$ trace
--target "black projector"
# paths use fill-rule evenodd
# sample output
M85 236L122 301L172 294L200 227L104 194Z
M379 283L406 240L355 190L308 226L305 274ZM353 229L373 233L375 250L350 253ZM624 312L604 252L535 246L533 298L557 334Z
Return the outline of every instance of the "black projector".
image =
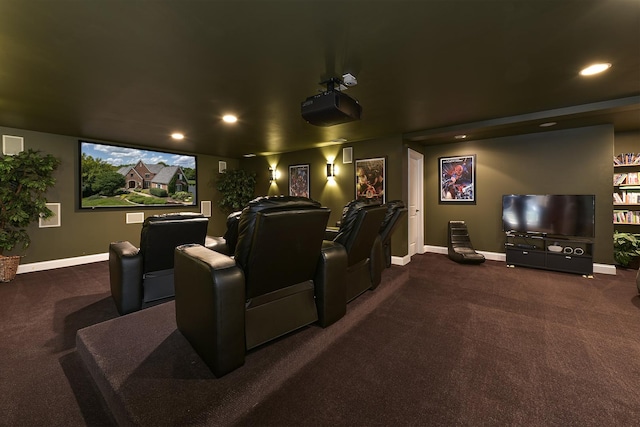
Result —
M360 119L362 108L356 100L341 92L333 90L334 91L326 91L320 94L310 97L301 103L301 110L302 116L308 123L318 126L330 126L344 123Z

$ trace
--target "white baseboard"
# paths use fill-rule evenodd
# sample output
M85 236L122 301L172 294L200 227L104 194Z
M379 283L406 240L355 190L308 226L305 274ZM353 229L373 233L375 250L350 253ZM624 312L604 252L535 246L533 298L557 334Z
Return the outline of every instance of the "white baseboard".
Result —
M593 266L593 272L603 274L616 275L616 269L615 265L611 265L594 263ZM506 254L502 253L489 252L483 251L477 251L486 257L486 259L496 261L506 262ZM448 254L448 247L433 246L429 246L425 245L424 248L425 252L437 253L442 254Z
M17 274L48 270L58 268L74 266L108 260L108 253L97 254L70 258L40 262L19 265ZM593 268L594 273L616 275L616 269L615 265L611 265L594 263ZM482 251L477 251L482 254L489 260L505 262L507 256L502 253L498 253ZM391 260L392 264L402 266L407 265L411 260L409 254L401 257L392 255ZM424 245L424 252L438 253L447 255L448 251L446 247Z
M617 274L615 265L610 265L593 263L593 272L595 273L606 274L615 275Z
M17 272L17 274L40 271L73 266L108 260L108 253L103 253L101 254L96 254L63 259L53 260L19 265Z
M391 262L393 265L397 265L402 266L406 265L411 261L411 257L408 255L406 255L402 257L394 256L391 257Z
M443 254L448 254L448 247L432 246L425 245L423 251L424 252L436 253Z

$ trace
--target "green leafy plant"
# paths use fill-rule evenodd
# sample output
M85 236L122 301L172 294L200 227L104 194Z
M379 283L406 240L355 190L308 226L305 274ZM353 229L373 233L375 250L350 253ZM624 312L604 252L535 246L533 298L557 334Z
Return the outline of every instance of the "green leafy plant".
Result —
M640 257L640 235L629 233L615 231L613 236L614 246L614 258L617 263L626 268L635 258Z
M47 208L45 194L47 190L55 184L53 174L61 162L50 154L44 155L39 151L29 149L12 156L6 155L0 157L0 256L6 251L10 251L20 244L24 250L28 247L31 241L26 229L28 225L42 217L47 218L52 216L53 212Z
M242 209L250 201L254 198L255 187L256 183L256 174L253 172L248 172L242 169L232 170L228 169L221 174L216 184L217 190L221 193L222 197L218 203L219 207L226 211L231 212Z

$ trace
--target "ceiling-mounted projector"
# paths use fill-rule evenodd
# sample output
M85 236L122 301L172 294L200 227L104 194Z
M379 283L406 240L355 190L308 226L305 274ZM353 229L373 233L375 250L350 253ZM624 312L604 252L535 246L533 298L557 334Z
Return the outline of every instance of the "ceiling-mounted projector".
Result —
M302 116L308 123L318 126L331 126L361 119L362 108L358 101L352 98L340 91L334 88L335 83L339 85L343 83L337 78L333 78L325 82L327 85L327 90L317 95L309 97L301 103L301 110Z

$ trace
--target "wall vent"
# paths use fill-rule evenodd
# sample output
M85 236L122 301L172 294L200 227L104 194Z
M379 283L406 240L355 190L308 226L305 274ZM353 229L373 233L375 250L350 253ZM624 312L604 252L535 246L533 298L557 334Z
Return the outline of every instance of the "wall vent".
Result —
M46 218L39 217L39 228L57 227L61 227L61 203L46 203L46 207L53 212L53 216Z
M126 223L128 224L132 224L143 223L144 221L144 214L143 212L139 212L137 213L126 213Z
M3 135L2 142L2 149L4 155L16 155L24 150L24 139L23 137L7 135Z
M346 147L348 148L343 148L343 164L347 164L352 163L353 159L353 152L352 147Z
M211 201L201 201L201 214L206 217L211 217Z

